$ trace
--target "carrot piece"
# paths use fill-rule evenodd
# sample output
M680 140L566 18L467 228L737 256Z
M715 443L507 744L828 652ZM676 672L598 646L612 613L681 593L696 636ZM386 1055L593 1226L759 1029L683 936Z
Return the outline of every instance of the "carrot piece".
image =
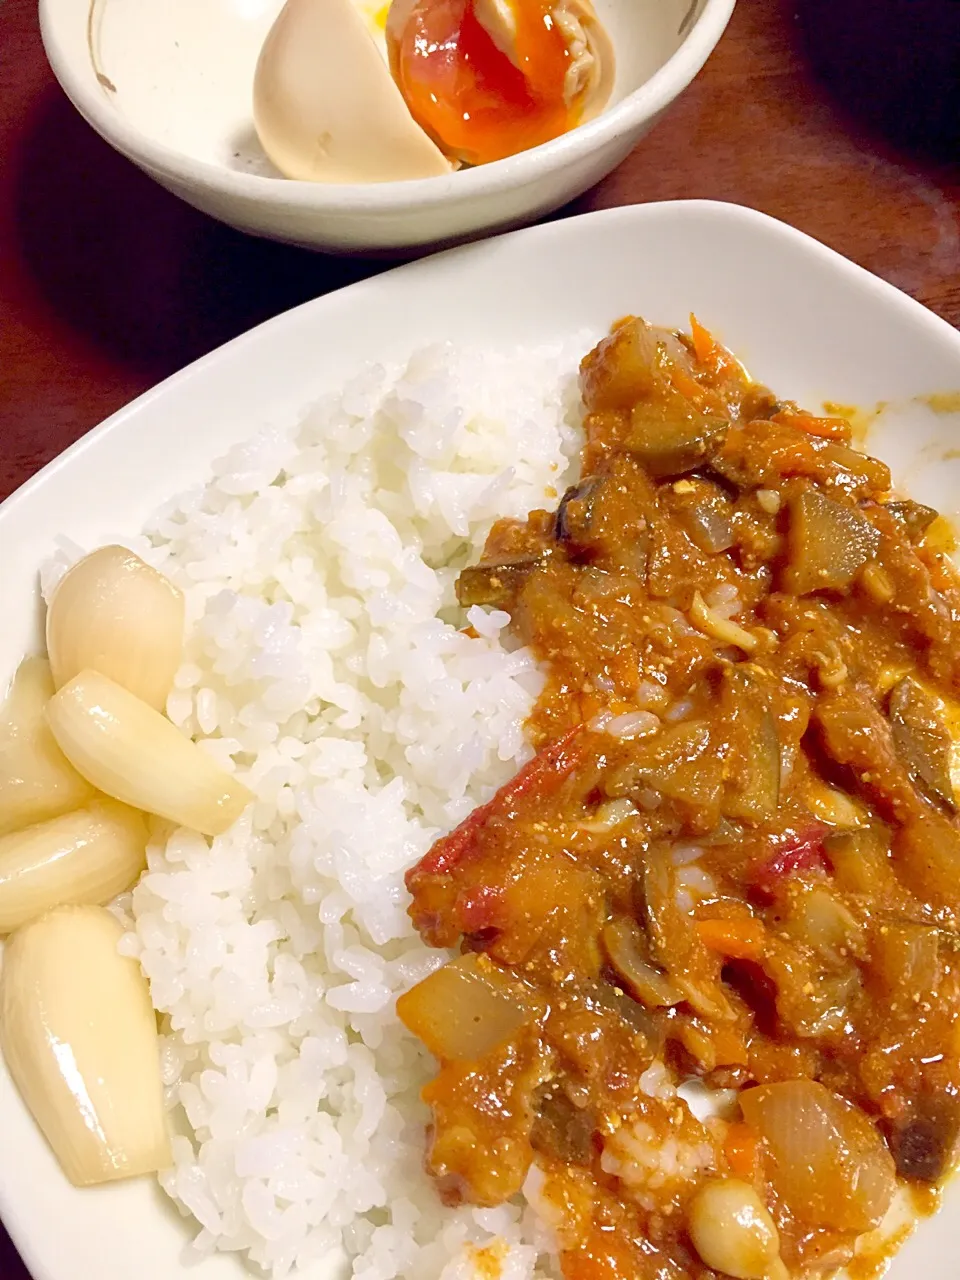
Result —
M669 376L671 383L676 391L685 398L698 404L703 397L703 389L697 381L691 377L681 368L674 364L669 367Z
M810 417L801 414L796 421L796 425L809 434L819 437L847 443L850 438L850 426L845 420L836 418Z
M690 319L691 334L695 354L699 363L706 365L712 360L717 344L711 333L700 323L695 315L691 312Z
M435 842L420 861L407 872L406 885L413 893L418 880L424 876L446 874L473 855L477 847L476 836L492 816L507 814L518 801L529 795L546 796L557 790L577 766L582 755L582 743L578 742L584 725L577 725L545 748L526 764L485 804L474 809L463 822L452 831Z
M698 320L692 312L690 318L691 336L697 361L705 370L716 377L721 377L738 370L737 360Z
M795 444L778 449L776 455L778 470L784 475L816 475L821 464L811 442L798 439Z
M718 1064L730 1066L746 1066L750 1062L742 1028L734 1024L717 1022L712 1024L710 1037L717 1057Z
M736 1176L748 1181L752 1179L756 1169L758 1144L756 1134L744 1122L734 1122L729 1125L724 1142L724 1155L731 1172Z
M930 551L926 548L921 546L917 551L918 555L928 570L931 584L936 591L943 592L951 589L956 590L958 586L957 570L949 560L941 553L937 551Z
M561 1269L565 1280L631 1280L641 1274L638 1267L642 1261L633 1245L619 1233L593 1226L587 1237L581 1241L576 1250L568 1250L561 1253Z
M738 959L755 959L762 954L764 947L764 934L763 925L753 918L737 919L712 919L697 920L696 927L701 940L707 948L723 955Z
M818 417L804 413L786 410L774 415L773 421L787 425L791 425L813 436L840 442L846 444L851 440L851 426L846 419L838 417Z
M635 690L640 684L642 677L642 671L639 651L633 643L627 643L615 653L613 658L614 674L619 685L623 688L629 690Z

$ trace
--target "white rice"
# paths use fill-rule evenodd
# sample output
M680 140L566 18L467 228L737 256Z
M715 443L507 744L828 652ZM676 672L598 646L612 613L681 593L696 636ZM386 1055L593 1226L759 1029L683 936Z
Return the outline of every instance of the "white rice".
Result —
M730 583L724 583L705 593L704 601L714 614L723 619L732 620L741 612L741 604L737 587Z
M650 711L640 710L612 717L606 721L603 727L607 733L615 737L625 739L648 736L656 733L661 725L660 719Z
M457 569L480 550L494 517L555 505L579 442L575 367L591 336L579 335L566 348L502 354L439 347L419 352L404 369L369 368L307 414L293 431L265 431L217 462L210 482L173 500L131 545L185 590L189 626L185 658L167 707L170 717L252 787L259 801L232 831L212 842L180 830L151 845L147 874L120 909L130 911L125 949L140 959L163 1022L163 1071L175 1128L175 1167L160 1179L166 1191L197 1224L193 1253L234 1250L279 1277L296 1267L371 1280L472 1280L498 1262L502 1280L553 1274L545 1230L522 1203L492 1210L444 1209L422 1166L426 1112L417 1095L433 1064L395 1017L394 998L445 958L421 944L407 918L403 873L433 842L516 770L528 753L521 728L542 680L528 652L500 642L507 614L474 609L460 616L453 591ZM47 592L80 548L66 547L43 577ZM322 1261L338 1254L351 1262L333 1270ZM457 630L469 619L477 639Z
M643 1114L650 1119L640 1118L616 1130L606 1141L600 1159L602 1170L621 1179L621 1192L651 1212L662 1208L665 1201L686 1194L690 1184L699 1174L716 1166L717 1153L709 1129L686 1108L677 1104L674 1096L667 1095L660 1101L648 1104Z

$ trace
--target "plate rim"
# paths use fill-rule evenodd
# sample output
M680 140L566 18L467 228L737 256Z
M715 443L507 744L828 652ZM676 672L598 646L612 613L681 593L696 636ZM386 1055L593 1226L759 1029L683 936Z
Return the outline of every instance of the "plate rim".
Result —
M495 252L498 246L517 241L576 235L579 228L654 220L671 216L684 217L698 213L748 222L816 255L852 281L873 289L878 297L906 307L916 321L930 327L932 337L951 340L960 355L960 332L917 299L812 236L782 220L744 204L707 199L680 199L640 203L596 210L506 232L400 264L298 304L251 327L159 381L96 424L48 462L0 502L0 535L5 520L55 474L108 435L123 429L124 423L156 398L198 376L229 353L254 344L265 333L296 325L304 314L337 306L343 296L361 297L385 286L393 288L397 280L426 276Z

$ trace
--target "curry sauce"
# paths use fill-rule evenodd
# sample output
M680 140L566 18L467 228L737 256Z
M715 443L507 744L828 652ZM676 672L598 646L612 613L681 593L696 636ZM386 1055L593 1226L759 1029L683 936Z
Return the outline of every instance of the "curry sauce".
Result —
M728 1274L752 1280L835 1272L884 1218L899 1184L933 1188L952 1167L960 1129L960 977L957 909L960 902L960 587L931 529L937 512L893 494L888 467L854 449L845 419L811 416L762 387L694 320L690 336L626 318L581 363L585 442L580 477L554 510L495 525L480 563L460 573L459 602L509 610L514 635L541 660L547 680L527 728L536 754L517 776L434 847L408 875L412 919L426 942L462 953L399 1000L398 1013L440 1062L423 1095L433 1111L426 1162L446 1200L493 1206L525 1189L556 1232L565 1280L670 1280ZM708 1106L688 1106L690 1081Z

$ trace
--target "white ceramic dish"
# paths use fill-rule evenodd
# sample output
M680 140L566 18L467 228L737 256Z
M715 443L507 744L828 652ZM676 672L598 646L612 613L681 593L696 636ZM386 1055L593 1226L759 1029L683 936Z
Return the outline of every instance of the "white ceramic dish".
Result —
M632 207L551 224L438 256L311 302L250 332L140 398L57 459L0 508L0 572L5 619L0 638L0 683L39 639L37 568L60 533L89 545L140 526L158 502L201 478L212 459L262 425L290 423L301 406L370 358L402 357L411 347L440 338L508 347L566 336L586 326L601 329L623 313L639 311L659 323L682 326L692 308L776 391L817 406L825 397L866 407L888 401L868 440L915 496L955 514L960 486L960 415L934 413L918 396L960 390L960 335L909 298L796 231L752 211L704 201ZM149 1180L82 1192L69 1187L0 1065L0 1212L36 1280L218 1280L243 1274L238 1262L222 1256L188 1271L180 1259L189 1231ZM950 1206L922 1227L893 1266L893 1280L947 1280L957 1275ZM310 1280L332 1280L332 1269L319 1268ZM960 1208L960 1183L951 1202Z
M50 64L71 101L98 133L151 176L192 205L242 230L302 245L340 251L382 251L449 242L533 220L577 196L613 169L696 75L718 41L732 13L735 0L597 0L597 10L614 39L618 61L613 103L600 117L549 144L492 165L417 181L340 187L283 180L265 159L252 128L252 81L257 55L281 0L40 0L41 29ZM91 48L101 71L113 88L99 81Z

